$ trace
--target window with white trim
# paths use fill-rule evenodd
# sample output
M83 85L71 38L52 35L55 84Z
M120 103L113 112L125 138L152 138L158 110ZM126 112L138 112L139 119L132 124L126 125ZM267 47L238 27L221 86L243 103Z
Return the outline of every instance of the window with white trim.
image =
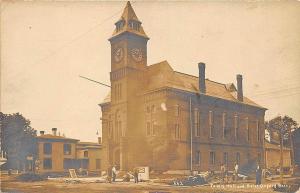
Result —
M247 138L248 143L250 140L250 132L249 123L249 119L247 116L245 120L246 124Z
M195 161L196 163L194 164L199 165L201 164L201 154L199 150L198 152L197 150L196 154L195 158L196 157Z
M228 136L227 123L227 116L225 112L222 113L222 118L223 132L223 138L226 138L227 134Z
M200 136L200 113L197 107L196 109L195 107L194 112L194 126L195 136L198 137Z
M178 123L175 123L175 139L180 139L180 127Z
M234 132L236 140L238 137L238 129L239 125L238 116L239 115L235 114L234 119Z

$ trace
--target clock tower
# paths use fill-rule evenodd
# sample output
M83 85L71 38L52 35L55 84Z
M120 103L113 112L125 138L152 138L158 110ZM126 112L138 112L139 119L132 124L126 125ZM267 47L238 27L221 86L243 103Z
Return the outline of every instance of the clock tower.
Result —
M147 63L147 42L149 39L145 33L141 24L142 24L137 17L129 1L128 1L121 17L115 24L115 29L112 36L109 40L111 44L111 72L124 68L129 67L127 68L138 70L142 70L146 67Z
M141 100L139 93L144 85L144 76L143 76L147 66L147 42L149 39L145 33L142 26L133 9L130 3L128 1L120 19L115 24L115 29L112 36L109 40L111 44L111 70L110 74L111 86L111 92L110 117L107 121L111 123L113 136L111 140L107 141L107 149L109 153L109 163L120 166L121 171L128 169L128 158L137 156L134 152L129 141L134 140L133 135L140 139L141 133L141 126L137 120L141 119Z

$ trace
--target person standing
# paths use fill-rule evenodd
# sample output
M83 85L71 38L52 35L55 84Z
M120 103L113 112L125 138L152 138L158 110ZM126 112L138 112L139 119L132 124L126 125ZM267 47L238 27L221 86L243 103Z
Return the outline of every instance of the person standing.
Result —
M220 167L221 171L221 178L223 183L224 183L225 175L225 165L223 164L221 164L221 169Z
M139 172L138 168L135 168L134 171L134 179L135 183L138 183L138 170Z
M237 181L238 179L238 171L239 167L237 163L235 163L234 170L234 177L235 179L233 180Z
M261 180L262 172L261 168L258 164L257 166L256 173L256 185L260 185L261 184Z
M107 180L110 184L111 182L112 172L112 168L110 165L107 170Z
M116 168L114 165L112 168L112 180L114 183L116 178L117 172Z

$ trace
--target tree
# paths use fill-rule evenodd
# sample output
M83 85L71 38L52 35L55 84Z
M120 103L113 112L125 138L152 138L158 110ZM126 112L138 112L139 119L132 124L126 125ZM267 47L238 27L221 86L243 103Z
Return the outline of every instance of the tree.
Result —
M278 116L266 122L266 129L271 133L275 132L283 136L283 144L286 146L290 146L291 144L291 132L293 132L297 129L299 129L298 124L297 122L290 117L286 115L284 116Z
M6 167L9 169L16 169L20 170L26 168L27 156L31 156L36 157L37 146L36 145L36 131L30 125L30 121L18 113L12 114L4 114L0 111L0 116L1 138L1 151L3 151L7 159L7 163Z
M274 118L267 122L266 123L266 128L269 132L270 133L274 132L278 133L280 145L280 179L281 185L283 182L283 146L290 146L291 148L291 158L293 168L294 166L294 150L292 134L295 130L299 129L298 124L297 122L290 117L286 115L284 117L278 116Z

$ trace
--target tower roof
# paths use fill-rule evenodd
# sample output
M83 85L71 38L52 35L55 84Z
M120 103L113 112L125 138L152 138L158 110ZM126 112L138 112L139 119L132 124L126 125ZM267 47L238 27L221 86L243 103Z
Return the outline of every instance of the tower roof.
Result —
M143 37L149 39L145 32L144 31L142 26L141 25L142 22L140 22L135 13L131 5L130 1L128 1L125 8L124 9L120 19L115 23L116 27L116 28L113 33L111 38L112 38L126 32L134 33L135 34ZM133 25L138 25L138 27L137 27ZM135 24L132 24L133 23Z
M120 20L124 19L125 21L134 20L139 21L131 5L130 1L127 1L126 7L124 9L121 17Z

